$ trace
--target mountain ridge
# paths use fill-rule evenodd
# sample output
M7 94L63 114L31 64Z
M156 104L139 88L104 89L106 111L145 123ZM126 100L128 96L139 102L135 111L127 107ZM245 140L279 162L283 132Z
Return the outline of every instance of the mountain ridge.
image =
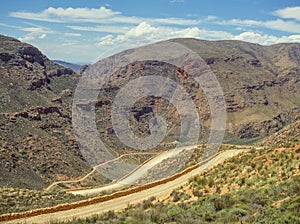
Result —
M60 60L53 59L52 61L60 65L73 70L74 72L79 73L81 66L85 65L83 64L81 65L76 63L72 63Z

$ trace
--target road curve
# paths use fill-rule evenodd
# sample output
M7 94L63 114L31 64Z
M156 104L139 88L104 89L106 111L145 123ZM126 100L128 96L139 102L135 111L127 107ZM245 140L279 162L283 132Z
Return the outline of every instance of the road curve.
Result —
M87 174L83 177L79 179L73 180L57 181L53 183L46 188L47 191L51 190L51 189L59 184L63 184L76 183L83 181L86 179L95 172L97 171L97 168L108 164L115 161L119 160L124 157L127 156L137 155L141 155L158 154L156 153L129 153L121 155L118 157L100 164L94 167L93 167L92 171Z
M139 166L131 172L125 176L113 183L107 185L94 188L81 189L77 190L68 190L68 193L71 193L75 195L82 195L87 196L92 195L103 192L104 191L109 192L119 190L126 187L127 186L134 185L137 180L146 174L147 174L148 169L149 170L156 165L162 162L163 160L178 154L184 150L191 150L196 148L198 146L187 146L189 147L185 147L177 148L163 152L152 158Z
M134 204L142 202L147 199L153 196L157 198L162 199L166 197L175 189L187 183L190 178L206 170L211 168L227 159L236 155L241 152L249 151L249 149L242 149L238 150L230 150L224 151L206 163L188 173L183 175L176 179L160 185L153 187L149 189L117 198L111 200L74 209L36 216L17 220L7 221L4 223L46 223L58 221L64 221L71 220L75 218L83 218L88 217L94 214L100 214L106 212L110 210L118 211L124 209L130 204Z

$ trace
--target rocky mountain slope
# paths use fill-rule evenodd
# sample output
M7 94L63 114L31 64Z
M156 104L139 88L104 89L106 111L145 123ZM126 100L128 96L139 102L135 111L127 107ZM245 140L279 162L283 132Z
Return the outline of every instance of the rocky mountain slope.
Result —
M286 126L278 132L275 133L271 135L256 144L258 144L263 146L276 147L293 147L298 144L300 143L300 122L299 120Z
M276 132L288 124L300 119L300 44L279 44L271 46L266 46L238 41L207 41L192 39L174 39L173 41L184 45L200 55L210 67L216 76L223 90L226 103L227 119L227 131L225 140L235 142L239 139L258 139ZM144 76L161 74L180 84L195 102L203 126L201 136L204 143L207 136L207 130L210 124L210 109L204 93L189 75L181 72L175 66L159 61L146 61L131 63L111 76L99 93L99 97L96 103L96 122L102 138L107 145L120 149L124 148L114 133L111 123L111 107L118 92L130 81ZM168 126L168 135L160 146L165 147L170 145L180 137L180 119L175 107L165 100L154 97L148 97L135 103L129 118L132 124L131 128L139 137L145 137L150 134L149 121L156 113L166 118ZM86 69L87 74L94 69L103 66L103 60ZM115 61L118 55L110 59ZM189 111L190 107L183 110Z
M1 131L0 138L0 185L5 186L9 186L35 188L42 188L46 183L57 179L75 177L90 169L81 156L71 128L71 112L72 94L78 80L78 76L71 70L58 65L54 63L45 56L36 48L12 38L4 36L0 36L0 127Z
M74 91L80 77L70 70L52 62L36 48L12 38L0 35L0 144L0 185L6 185L18 187L41 188L52 181L73 178L87 173L90 168L81 154L72 130L71 110ZM286 125L299 119L300 95L300 44L281 44L270 46L265 46L237 41L204 41L193 39L175 39L174 41L183 44L199 54L209 65L216 75L223 89L227 106L227 140L233 140L259 138L273 133L281 129ZM202 124L201 135L204 140L207 136L210 117L208 104L203 92L188 75L169 64L156 61L146 61L133 63L121 69L111 76L100 92L96 104L96 121L100 136L104 143L117 155L131 151L119 141L112 127L110 116L111 108L114 98L118 92L128 81L140 77L160 73L172 79L178 83L188 92L198 108ZM162 143L157 148L173 147L178 139L180 132L180 120L175 108L165 100L153 97L148 97L135 104L130 115L131 128L139 137L145 137L150 134L149 121L156 113L166 118L168 125L168 134Z
M287 123L299 119L300 93L300 44L281 44L266 46L238 41L219 41L213 42L190 39L179 39L174 41L181 43L197 52L209 65L216 75L223 89L227 105L228 131L236 136L240 138L250 138L267 135L275 132L279 130Z

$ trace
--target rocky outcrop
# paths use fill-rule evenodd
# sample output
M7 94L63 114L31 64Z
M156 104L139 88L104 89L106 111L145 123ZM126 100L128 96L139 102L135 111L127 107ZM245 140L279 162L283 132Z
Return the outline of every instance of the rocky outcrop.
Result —
M52 77L64 75L68 75L73 74L73 71L71 69L67 68L59 68L57 69L51 70L46 72L47 77Z
M74 73L71 69L65 68L56 64L52 62L35 47L28 44L22 43L11 38L6 37L2 36L0 39L0 57L1 73L9 74L10 77L14 79L22 79L17 81L22 81L21 85L28 89L33 91L42 87L43 86L47 87L50 82L49 78L64 75L74 75Z
M264 121L260 122L251 122L244 124L240 125L235 131L235 133L238 137L242 139L245 138L252 138L266 136L270 135L277 132L287 125L295 122L299 120L300 120L300 108L296 108L290 111L281 113L278 115L269 120Z
M260 142L259 141L258 145L274 147L274 146L277 147L293 147L295 143L296 144L299 144L300 142L300 120L297 121L292 123L286 126L281 130L271 135Z
M4 61L5 62L6 62L12 59L13 57L14 56L8 53L0 53L0 60Z
M132 111L134 114L135 119L138 121L139 121L142 119L140 118L148 114L153 113L153 109L150 107L145 106L145 107L140 108L137 110Z
M208 65L212 65L213 64L218 60L220 59L216 57L209 57L211 58L206 58L205 61Z
M19 48L17 52L19 53L22 58L31 63L38 63L42 66L44 66L45 59L46 60L47 60L45 56L36 48L32 46L23 46Z
M90 65L84 65L80 67L78 72L79 74L83 74L87 69L89 66Z
M249 64L255 67L261 67L261 63L258 59L254 59L246 62L250 63Z
M226 62L233 62L237 60L243 59L245 57L233 55L229 57L227 57L223 60Z
M257 83L259 84L254 85L250 85L246 84L242 85L242 89L244 89L248 92L251 92L255 90L262 90L266 88L275 86L276 85L280 84L281 83L275 80L264 80L264 81Z
M53 106L48 107L44 107L38 106L40 107L31 108L27 111L17 112L12 115L12 116L16 118L19 117L28 118L34 120L41 120L41 116L39 115L46 115L55 113L60 116L63 117L68 117L61 112L59 107Z
M227 93L226 95L225 93L226 107L227 112L231 112L229 113L235 112L241 110L246 106L244 101L243 101L239 99L238 98L235 94L231 93Z

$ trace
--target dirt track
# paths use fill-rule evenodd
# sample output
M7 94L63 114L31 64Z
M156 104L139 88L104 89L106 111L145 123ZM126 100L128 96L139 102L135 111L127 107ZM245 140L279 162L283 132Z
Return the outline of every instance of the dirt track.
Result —
M51 190L51 189L59 184L77 183L85 180L86 179L95 172L96 172L98 167L106 165L114 161L120 160L122 158L126 156L137 155L143 155L154 154L158 154L156 153L127 153L129 154L124 154L116 158L105 162L94 167L93 167L92 171L87 174L83 177L76 180L75 180L57 181L53 183L46 188L46 190Z
M70 190L67 192L77 195L84 195L86 196L96 194L105 191L109 192L111 191L115 191L134 184L138 179L147 173L147 171L164 160L181 152L184 150L191 150L197 147L195 146L190 146L188 147L184 147L178 148L171 150L166 151L154 157L140 166L139 166L134 170L130 173L118 180L114 183L108 185L95 188L87 189L74 190Z
M183 185L188 182L191 177L196 175L222 162L226 159L231 157L241 152L249 150L248 148L244 150L231 150L225 151L221 153L206 163L195 169L185 174L174 180L152 187L152 188L112 199L107 201L73 209L48 214L40 215L28 218L4 222L7 223L48 223L51 221L55 221L70 220L76 218L82 218L90 216L93 214L100 214L110 210L114 210L117 211L126 208L130 204L135 204L143 201L153 196L162 199L166 197L175 189Z

